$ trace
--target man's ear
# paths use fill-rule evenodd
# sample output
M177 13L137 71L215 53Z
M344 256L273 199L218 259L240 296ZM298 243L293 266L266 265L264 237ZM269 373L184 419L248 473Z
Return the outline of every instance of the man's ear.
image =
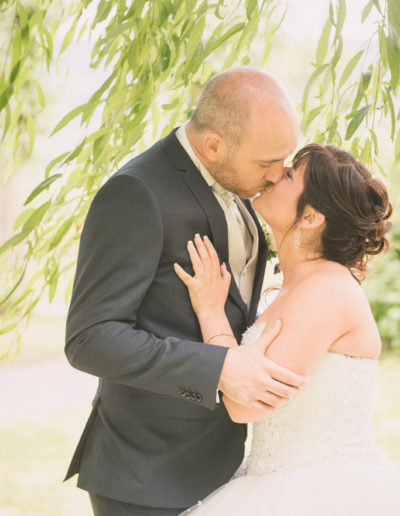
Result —
M301 220L301 227L305 229L315 229L320 227L324 224L326 219L324 215L315 209L311 205L307 205L304 210Z
M206 132L203 138L203 151L209 161L215 162L220 160L222 156L224 156L226 152L226 145L225 141L218 133L209 131L211 132Z

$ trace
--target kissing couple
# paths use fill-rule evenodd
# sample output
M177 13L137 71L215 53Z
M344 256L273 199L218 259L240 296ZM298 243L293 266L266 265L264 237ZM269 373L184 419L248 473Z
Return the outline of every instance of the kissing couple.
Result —
M382 343L360 282L365 275L368 258L386 249L391 206L385 186L349 153L330 145L311 144L297 151L291 167L284 166L286 158L296 150L299 128L298 118L285 89L274 77L255 67L237 67L216 75L205 85L192 119L131 160L106 181L93 200L83 228L66 333L66 356L73 367L100 378L93 408L74 455L66 479L79 472L78 487L88 491L95 516L169 516L183 514L222 516L323 516L399 516L400 471L373 443L370 420L377 361ZM273 234L284 279L278 294L262 292L268 247L256 212L266 221ZM251 451L242 475L234 477L243 460L249 422L253 426Z

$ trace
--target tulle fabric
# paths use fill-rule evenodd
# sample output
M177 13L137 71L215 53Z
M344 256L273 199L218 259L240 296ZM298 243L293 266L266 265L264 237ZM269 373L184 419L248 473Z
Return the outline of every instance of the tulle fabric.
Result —
M397 466L384 456L367 461L346 461L291 471L284 471L263 476L247 476L236 479L221 487L197 505L184 512L182 516L319 516L400 516L400 471Z

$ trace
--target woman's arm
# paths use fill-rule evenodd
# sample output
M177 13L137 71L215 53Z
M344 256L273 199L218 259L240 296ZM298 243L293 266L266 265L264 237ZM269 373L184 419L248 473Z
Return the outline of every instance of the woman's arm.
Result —
M214 247L207 236L202 239L197 233L193 242L189 240L187 247L192 263L195 275L191 276L182 269L178 264L174 264L175 271L188 288L192 305L199 322L204 342L220 346L233 347L238 346L225 311L225 305L228 294L231 277L224 264L220 265L219 259Z
M218 256L211 242L205 236L204 241L196 234L194 243L188 242L188 251L190 255L194 271L194 276L189 275L179 265L175 263L175 271L188 288L193 308L199 320L204 341L232 348L227 355L227 361L230 353L240 353L239 363L253 373L252 384L244 383L240 384L241 398L236 400L229 397L230 392L225 389L222 384L219 388L224 392L224 402L233 421L240 422L252 421L265 417L266 413L286 401L298 392L297 387L304 385L306 380L286 369L265 358L264 353L271 341L279 333L281 325L280 320L268 326L262 337L254 343L238 347L225 313L224 308L229 288L230 276L224 265L220 266ZM265 374L269 383L265 385ZM260 366L263 372L260 377Z

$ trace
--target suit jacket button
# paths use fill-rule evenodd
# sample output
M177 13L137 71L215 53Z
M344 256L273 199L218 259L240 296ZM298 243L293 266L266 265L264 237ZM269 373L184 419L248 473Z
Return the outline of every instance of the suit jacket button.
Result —
M195 397L195 401L199 403L203 400L203 398L201 394L197 393L196 393Z
M179 395L183 397L185 393L186 392L184 388L180 387L179 386L178 393Z

